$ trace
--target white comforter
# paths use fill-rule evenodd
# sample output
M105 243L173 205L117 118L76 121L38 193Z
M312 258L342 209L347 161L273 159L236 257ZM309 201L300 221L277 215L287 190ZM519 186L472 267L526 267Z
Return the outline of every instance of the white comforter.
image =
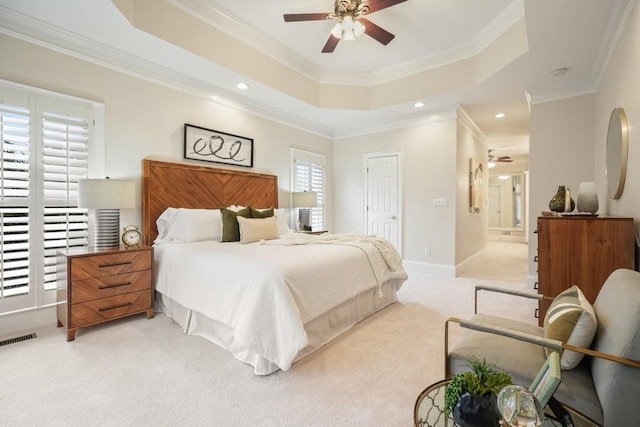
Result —
M165 243L154 247L156 263L156 290L184 306L231 327L236 342L273 363L283 370L288 370L296 356L308 343L303 324L367 290L378 286L370 261L361 248L341 245L274 245L227 243L204 241L191 243ZM401 267L386 276L390 279L399 279L397 289L408 276Z

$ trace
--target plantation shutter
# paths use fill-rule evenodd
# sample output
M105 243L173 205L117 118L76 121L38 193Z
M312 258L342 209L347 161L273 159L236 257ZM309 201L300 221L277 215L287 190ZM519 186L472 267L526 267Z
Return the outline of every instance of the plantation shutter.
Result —
M58 249L88 245L88 216L86 210L77 208L78 179L89 177L89 154L95 104L0 80L0 142L2 146L0 176L0 232L2 239L0 246L0 313L51 303L55 300L55 293L49 292L57 287L56 266L56 253Z
M313 191L317 193L318 207L310 208L310 225L312 229L317 231L324 230L324 212L325 196L324 192L325 180L325 164L324 156L317 154L299 150L295 150L294 155L294 192L309 191Z
M88 176L88 156L89 124L86 118L69 117L45 112L43 116L43 150L44 228L44 290L56 289L56 250L65 248L88 245L88 221L86 209L77 209L78 187L78 180Z
M29 290L29 203L30 187L29 182L31 150L29 121L30 113L29 108L0 104L0 139L2 146L1 158L2 166L0 173L2 184L0 191L0 232L2 236L0 256L1 261L0 280L0 299L10 296L27 294Z

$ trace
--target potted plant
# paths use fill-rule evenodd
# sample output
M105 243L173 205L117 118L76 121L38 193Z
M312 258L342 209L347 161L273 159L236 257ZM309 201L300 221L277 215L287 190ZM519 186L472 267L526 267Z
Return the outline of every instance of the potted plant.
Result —
M496 370L494 365L490 364L472 357L467 365L471 370L454 376L445 391L445 413L448 415L452 413L457 424L462 427L482 427L498 425L500 418L497 408L496 397L498 392L504 387L512 383L511 377L506 373Z

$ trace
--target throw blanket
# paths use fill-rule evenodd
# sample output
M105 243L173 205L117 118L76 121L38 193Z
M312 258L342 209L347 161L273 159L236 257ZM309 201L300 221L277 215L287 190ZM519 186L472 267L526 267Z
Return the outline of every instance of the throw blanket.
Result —
M260 244L283 245L334 244L351 246L359 248L366 254L371 266L378 285L378 295L382 297L381 284L391 278L389 272L395 272L402 269L402 260L399 254L393 246L388 240L375 236L356 233L338 234L330 234L328 233L316 236L303 233L291 233L283 236L277 240L261 240Z

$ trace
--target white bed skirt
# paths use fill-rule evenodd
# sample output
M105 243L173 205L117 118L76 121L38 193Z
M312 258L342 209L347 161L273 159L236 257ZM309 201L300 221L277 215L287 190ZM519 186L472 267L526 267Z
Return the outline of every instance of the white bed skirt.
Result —
M308 337L308 345L298 353L295 361L299 360L343 333L362 320L385 307L397 301L396 292L404 280L389 280L382 285L382 296L379 296L377 288L372 288L328 311L303 325ZM156 292L155 306L157 311L163 312L174 319L182 328L186 334L200 336L213 342L230 352L239 360L253 366L255 375L267 375L280 369L277 365L238 344L234 338L234 332L231 327L186 308L161 293Z

